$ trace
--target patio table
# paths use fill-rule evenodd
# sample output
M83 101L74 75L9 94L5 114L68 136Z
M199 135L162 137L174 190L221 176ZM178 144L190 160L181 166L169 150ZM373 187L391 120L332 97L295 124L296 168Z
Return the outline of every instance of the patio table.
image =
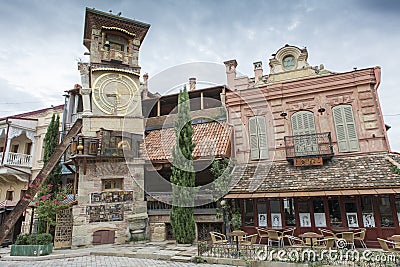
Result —
M242 231L236 231L238 230L234 231L226 234L228 235L226 236L232 237L236 237L236 255L239 256L239 238L242 237L246 236L247 234L246 232Z
M313 248L314 240L314 239L319 240L317 239L325 237L321 234L315 233L308 232L310 233L304 233L299 235L299 237L303 239L310 238L310 244L311 248Z

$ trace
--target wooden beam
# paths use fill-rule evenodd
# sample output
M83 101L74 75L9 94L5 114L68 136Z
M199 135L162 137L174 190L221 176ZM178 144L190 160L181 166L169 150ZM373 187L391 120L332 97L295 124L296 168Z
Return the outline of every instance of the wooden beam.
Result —
M60 160L62 156L70 144L71 138L79 133L82 128L82 120L77 120L66 136L46 163L35 179L29 185L29 187L26 193L33 197L39 192L42 185L44 183L48 176ZM0 245L16 223L28 206L31 200L32 199L21 198L11 213L7 216L5 221L0 225Z

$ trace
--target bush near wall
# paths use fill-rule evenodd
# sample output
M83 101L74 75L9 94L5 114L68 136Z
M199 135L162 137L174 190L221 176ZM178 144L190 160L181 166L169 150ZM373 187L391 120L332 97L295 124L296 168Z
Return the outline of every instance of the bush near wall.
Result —
M53 239L52 235L44 233L42 234L19 235L14 245L11 246L11 251L10 256L40 256L47 255L51 253L53 249L52 239Z

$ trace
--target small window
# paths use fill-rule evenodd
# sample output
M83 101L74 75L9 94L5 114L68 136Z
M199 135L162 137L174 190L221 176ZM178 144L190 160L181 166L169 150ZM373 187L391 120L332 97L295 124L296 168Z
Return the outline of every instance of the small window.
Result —
M340 207L340 203L338 199L329 199L328 202L329 211L330 219L330 223L331 227L341 227L343 226L342 221L342 219Z
M122 188L122 179L107 179L102 181L102 190L121 190Z
M370 196L362 196L361 199L361 203L362 217L364 227L376 227L374 213L373 202L373 198Z
M379 199L379 209L381 220L381 226L384 227L394 227L394 223L391 206L390 200L389 196L381 196Z
M286 226L296 226L295 212L294 203L294 199L292 198L288 198L290 199L285 199L283 200L284 210L285 222Z
M13 201L14 195L14 191L8 190L6 193L6 200Z
M272 227L282 227L281 207L280 200L278 199L272 199L271 201L270 199L270 203L271 221Z
M28 143L26 143L25 148L25 154L30 155L31 155L32 146L32 142Z
M244 204L244 224L247 226L254 226L254 213L253 200L251 199L245 199Z
M267 207L265 202L261 202L260 199L257 205L258 213L258 226L263 227L267 227L268 223L267 218Z
M12 150L10 150L14 153L18 153L19 145L18 144L16 145L12 145Z

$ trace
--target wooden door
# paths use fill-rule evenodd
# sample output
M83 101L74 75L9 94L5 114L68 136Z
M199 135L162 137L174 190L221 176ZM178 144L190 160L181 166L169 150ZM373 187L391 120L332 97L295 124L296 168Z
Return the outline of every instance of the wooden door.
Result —
M93 245L108 244L112 244L114 243L115 235L115 231L111 230L100 230L93 233Z

